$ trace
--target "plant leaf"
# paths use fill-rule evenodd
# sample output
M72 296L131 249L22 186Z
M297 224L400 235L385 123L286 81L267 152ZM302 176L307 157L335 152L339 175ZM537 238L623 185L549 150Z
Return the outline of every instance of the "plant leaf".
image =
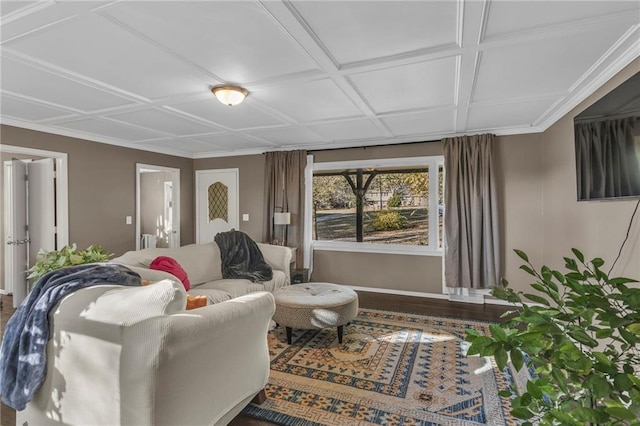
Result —
M539 400L543 398L543 393L541 390L534 381L530 380L529 380L526 385L527 391L534 398Z
M511 414L515 417L521 419L529 419L535 416L534 415L529 409L523 407L519 407L511 410Z
M614 385L615 389L621 392L629 390L633 385L632 381L629 379L628 375L624 373L620 373L615 376L614 381Z
M627 326L627 330L632 333L638 335L640 335L640 323L634 323Z
M525 295L524 293L524 297L534 302L542 304L547 306L551 306L550 305L546 298L533 294L526 293Z
M516 348L515 348L510 351L511 361L516 371L520 371L522 368L524 364L524 357L520 349Z
M610 385L608 381L603 377L596 374L590 374L585 380L582 387L591 390L595 398L601 398L609 395L610 389Z
M528 262L529 262L528 255L527 257L526 253L521 250L517 249L514 249L514 251L518 257L520 257L523 261Z
M499 325L495 324L490 324L489 327L491 334L497 341L506 342L507 340L507 336L505 332Z
M507 353L504 348L500 347L495 351L494 355L498 368L502 371L505 367L508 360L508 356Z
M609 407L605 409L609 414L616 418L624 420L637 420L636 415L630 410L624 407L620 407L616 406L617 407Z
M575 248L573 248L571 249L575 257L582 263L584 263L584 256L582 253L582 252Z

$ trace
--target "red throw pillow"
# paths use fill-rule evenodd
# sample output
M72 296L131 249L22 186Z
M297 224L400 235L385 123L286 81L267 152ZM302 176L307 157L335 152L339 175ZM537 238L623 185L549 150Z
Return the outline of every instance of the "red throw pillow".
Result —
M188 278L187 274L178 262L174 259L170 257L164 256L159 256L154 259L151 263L149 267L151 269L167 272L171 274L180 279L186 291L190 290L190 282Z

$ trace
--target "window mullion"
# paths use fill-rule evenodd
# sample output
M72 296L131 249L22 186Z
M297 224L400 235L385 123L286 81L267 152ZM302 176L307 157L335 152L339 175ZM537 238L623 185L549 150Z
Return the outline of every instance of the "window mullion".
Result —
M438 167L436 161L429 161L429 193L428 222L429 244L429 248L436 250L438 247L438 173Z

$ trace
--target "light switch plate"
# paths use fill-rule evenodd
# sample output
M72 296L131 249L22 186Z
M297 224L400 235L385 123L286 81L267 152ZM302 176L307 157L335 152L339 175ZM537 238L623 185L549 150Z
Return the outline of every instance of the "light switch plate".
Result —
M242 220L246 222L249 221L249 214L243 214L242 216Z
M132 224L132 216L126 216L125 221L126 224L128 225Z

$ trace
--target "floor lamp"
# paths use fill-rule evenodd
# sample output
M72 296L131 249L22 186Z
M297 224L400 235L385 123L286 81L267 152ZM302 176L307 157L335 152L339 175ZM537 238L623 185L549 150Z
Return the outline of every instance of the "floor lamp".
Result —
M291 214L288 212L274 212L273 220L274 226L274 235L275 233L275 226L278 225L284 226L283 233L282 245L286 245L288 236L288 226L291 222ZM274 242L277 246L278 241L274 239Z

